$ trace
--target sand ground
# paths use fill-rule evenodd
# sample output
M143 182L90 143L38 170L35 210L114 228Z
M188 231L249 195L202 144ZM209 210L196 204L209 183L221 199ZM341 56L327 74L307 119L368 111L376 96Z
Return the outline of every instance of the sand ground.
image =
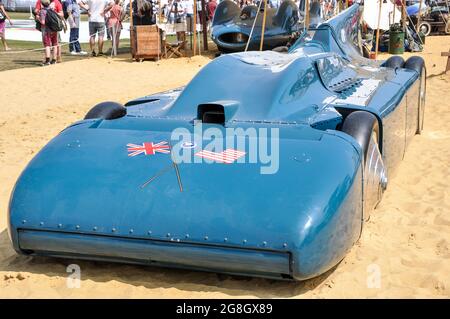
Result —
M27 163L45 143L70 123L81 118L94 104L106 100L126 101L135 97L183 85L210 59L204 57L173 59L159 62L131 63L125 59L92 59L70 62L46 68L33 68L0 72L1 103L0 112L0 298L26 297L45 298L74 297L203 298L230 297L450 297L450 124L450 75L443 75L445 60L439 53L450 49L450 37L428 37L425 50L421 55L425 57L428 69L428 87L424 134L414 138L395 177L391 179L383 200L365 226L360 240L336 268L315 279L299 283L221 276L215 274L105 263L18 256L11 248L6 231L6 214L9 195L16 179ZM71 262L81 266L81 287L69 289L66 284L67 275L66 268ZM376 283L374 287L368 288L368 282ZM375 280L379 271L379 287Z

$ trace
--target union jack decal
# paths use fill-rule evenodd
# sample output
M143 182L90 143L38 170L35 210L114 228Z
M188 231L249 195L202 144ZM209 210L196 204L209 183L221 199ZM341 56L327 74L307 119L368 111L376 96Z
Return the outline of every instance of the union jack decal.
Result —
M166 141L163 141L156 144L153 144L153 142L144 142L142 145L132 144L131 143L127 144L128 150L128 156L133 157L137 155L143 154L146 155L155 155L157 152L166 154L170 153L170 147Z

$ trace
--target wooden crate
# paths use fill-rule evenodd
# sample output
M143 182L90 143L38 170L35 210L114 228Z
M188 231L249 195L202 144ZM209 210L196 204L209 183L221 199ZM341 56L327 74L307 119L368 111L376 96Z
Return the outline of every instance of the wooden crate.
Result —
M131 27L131 31L130 37L131 39L132 57L137 60L150 59L158 59L161 55L162 49L160 33L156 25L140 25Z

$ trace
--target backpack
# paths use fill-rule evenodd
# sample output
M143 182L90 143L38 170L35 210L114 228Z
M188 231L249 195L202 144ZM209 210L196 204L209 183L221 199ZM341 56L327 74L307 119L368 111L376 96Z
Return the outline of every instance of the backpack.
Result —
M50 30L56 32L62 31L63 29L63 24L62 20L58 14L54 11L52 9L48 9L46 13L45 20L45 26Z

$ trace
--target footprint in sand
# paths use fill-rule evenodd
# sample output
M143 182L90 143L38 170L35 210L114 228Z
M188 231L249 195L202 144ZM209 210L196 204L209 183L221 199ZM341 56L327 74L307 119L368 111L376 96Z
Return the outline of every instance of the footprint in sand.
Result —
M444 239L443 239L437 243L436 246L436 255L441 256L446 259L450 258L450 253L447 241Z
M421 283L418 285L422 288L429 288L433 289L439 294L445 293L446 289L445 284L441 281L434 275L430 275L426 276L421 276L422 278Z
M447 216L447 218L446 218L440 214L435 217L434 222L435 225L446 226L450 226L450 221Z
M420 259L417 254L414 254L407 257L402 257L401 260L401 264L404 266L412 268L422 268L427 269L427 270L432 272L435 268L439 266L439 265L430 260L425 260L424 258Z

